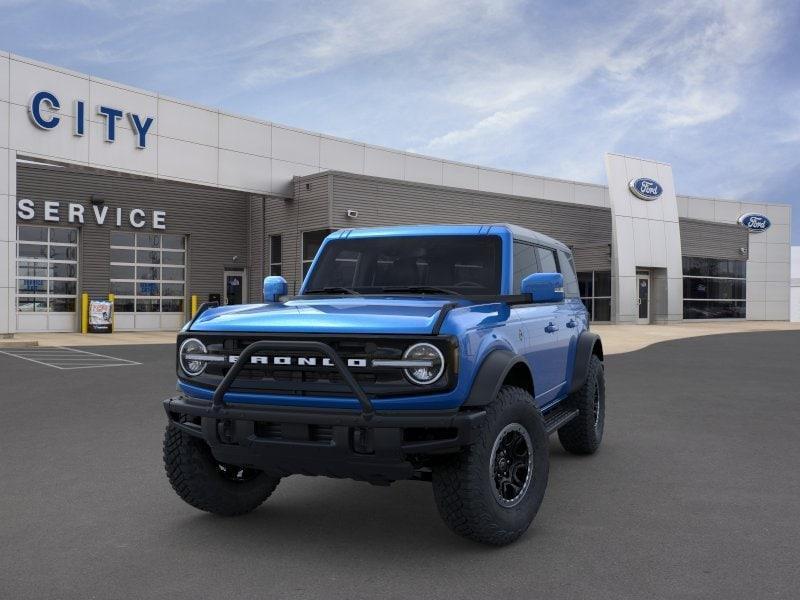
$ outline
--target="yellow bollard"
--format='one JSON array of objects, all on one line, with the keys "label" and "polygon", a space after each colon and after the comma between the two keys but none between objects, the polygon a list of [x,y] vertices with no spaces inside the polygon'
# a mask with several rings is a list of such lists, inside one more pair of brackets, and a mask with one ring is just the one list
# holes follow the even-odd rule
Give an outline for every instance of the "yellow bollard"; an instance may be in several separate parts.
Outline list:
[{"label": "yellow bollard", "polygon": [[81,296],[81,334],[88,334],[88,322],[89,300],[89,294],[84,292]]},{"label": "yellow bollard", "polygon": [[191,298],[191,315],[193,318],[196,314],[198,306],[197,303],[197,299],[198,299],[197,295],[192,295]]},{"label": "yellow bollard", "polygon": [[113,333],[115,329],[115,309],[114,305],[115,299],[115,294],[111,293],[108,295],[108,299],[111,303],[111,332]]}]

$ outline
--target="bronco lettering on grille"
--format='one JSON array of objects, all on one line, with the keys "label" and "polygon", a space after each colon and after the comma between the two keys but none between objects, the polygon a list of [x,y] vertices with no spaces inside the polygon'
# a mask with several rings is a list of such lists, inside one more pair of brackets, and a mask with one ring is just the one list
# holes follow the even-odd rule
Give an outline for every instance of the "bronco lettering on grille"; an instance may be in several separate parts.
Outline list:
[{"label": "bronco lettering on grille", "polygon": [[[250,364],[268,365],[277,366],[317,367],[317,366],[333,368],[335,366],[331,358],[279,356],[265,356],[252,356],[250,359]],[[364,358],[349,358],[345,360],[347,367],[352,368],[364,368],[368,367],[368,361]],[[238,355],[230,355],[227,360],[232,364],[236,362],[239,357]]]}]

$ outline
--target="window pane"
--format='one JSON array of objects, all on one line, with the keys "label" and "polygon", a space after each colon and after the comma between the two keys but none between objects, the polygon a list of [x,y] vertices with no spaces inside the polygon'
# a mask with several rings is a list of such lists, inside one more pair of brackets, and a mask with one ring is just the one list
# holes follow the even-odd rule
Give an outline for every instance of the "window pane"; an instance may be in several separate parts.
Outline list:
[{"label": "window pane", "polygon": [[161,285],[162,289],[161,296],[178,296],[182,297],[184,294],[184,287],[182,283],[165,283]]},{"label": "window pane", "polygon": [[169,281],[183,281],[185,272],[183,268],[179,267],[162,267],[162,274],[161,279]]},{"label": "window pane", "polygon": [[111,249],[110,260],[113,263],[135,263],[135,251],[131,249]]},{"label": "window pane", "polygon": [[160,279],[159,272],[160,271],[159,267],[136,267],[136,279],[145,280],[156,280]]},{"label": "window pane", "polygon": [[155,265],[160,264],[161,260],[160,258],[161,254],[159,250],[136,250],[136,262],[142,264],[153,264]]},{"label": "window pane", "polygon": [[178,235],[162,235],[162,248],[169,249],[184,249],[184,243],[185,237]]},{"label": "window pane", "polygon": [[692,275],[716,277],[725,277],[746,278],[746,261],[742,260],[729,260],[698,257],[683,257],[683,269],[684,275]]},{"label": "window pane", "polygon": [[77,265],[69,263],[50,263],[50,276],[55,277],[77,278]]},{"label": "window pane", "polygon": [[699,299],[736,299],[743,300],[746,296],[746,281],[737,279],[684,278],[684,298]]},{"label": "window pane", "polygon": [[137,247],[144,248],[160,248],[160,236],[157,234],[151,234],[137,233],[136,236],[136,241]]},{"label": "window pane", "polygon": [[135,292],[135,284],[132,282],[110,282],[110,292],[116,295],[133,296]]},{"label": "window pane", "polygon": [[160,312],[160,304],[159,300],[145,300],[137,299],[136,304],[136,312]]},{"label": "window pane", "polygon": [[162,252],[162,258],[163,264],[176,265],[183,265],[184,261],[185,253],[181,252],[167,251]]},{"label": "window pane", "polygon": [[579,293],[582,298],[590,298],[593,294],[593,274],[590,270],[589,272],[579,272],[577,273],[579,289]]},{"label": "window pane", "polygon": [[739,318],[745,318],[746,314],[746,302],[730,300],[726,301],[690,300],[684,300],[684,319],[691,319]]},{"label": "window pane", "polygon": [[56,243],[64,243],[77,244],[77,229],[71,228],[50,228],[50,241]]},{"label": "window pane", "polygon": [[594,311],[592,316],[594,321],[611,321],[611,299],[600,299],[596,298],[594,301]]},{"label": "window pane", "polygon": [[158,296],[160,287],[158,283],[148,282],[137,282],[137,296]]},{"label": "window pane", "polygon": [[303,277],[305,278],[311,266],[311,262],[305,262],[302,267],[303,273]]},{"label": "window pane", "polygon": [[135,237],[133,233],[122,232],[118,231],[111,231],[110,242],[111,246],[135,246]]},{"label": "window pane", "polygon": [[563,275],[565,296],[574,298],[579,296],[579,292],[577,279],[571,259],[569,255],[563,251],[560,250],[557,252],[560,271]]},{"label": "window pane", "polygon": [[325,229],[311,232],[304,232],[302,235],[303,248],[302,255],[302,260],[312,260],[315,256],[323,240],[332,230]]},{"label": "window pane", "polygon": [[271,265],[270,268],[270,275],[273,276],[278,276],[282,275],[282,267],[279,263],[275,265]]},{"label": "window pane", "polygon": [[76,281],[68,281],[50,280],[50,294],[57,295],[76,295]]},{"label": "window pane", "polygon": [[119,312],[134,312],[134,299],[130,298],[116,298],[114,304],[115,310]]},{"label": "window pane", "polygon": [[47,245],[33,245],[20,243],[18,246],[18,256],[22,258],[47,258],[48,256]]},{"label": "window pane", "polygon": [[48,262],[17,261],[17,275],[31,277],[44,277],[48,276]]},{"label": "window pane", "polygon": [[76,308],[76,302],[75,298],[50,298],[50,312],[75,312]]},{"label": "window pane", "polygon": [[594,274],[595,296],[611,296],[611,271],[595,271]]},{"label": "window pane", "polygon": [[282,236],[270,236],[270,263],[282,263]]},{"label": "window pane", "polygon": [[[440,287],[474,295],[499,293],[501,274],[501,243],[499,236],[452,235],[448,236],[418,236],[335,240],[328,242],[318,258],[319,266],[311,275],[307,290],[318,290],[337,285],[336,281],[344,278],[350,281],[355,277],[352,287],[363,293],[379,293],[386,290],[395,293],[419,293],[405,288],[421,286]],[[308,272],[310,261],[303,261],[304,274]]]},{"label": "window pane", "polygon": [[162,301],[162,312],[183,312],[183,299],[167,299]]},{"label": "window pane", "polygon": [[558,272],[558,270],[554,251],[544,248],[538,247],[536,248],[540,264],[541,272],[546,273],[553,273]]},{"label": "window pane", "polygon": [[47,227],[27,226],[20,226],[18,229],[18,239],[21,241],[26,241],[47,242]]},{"label": "window pane", "polygon": [[47,312],[47,302],[46,298],[18,297],[17,302],[17,310],[20,312]]},{"label": "window pane", "polygon": [[513,263],[513,293],[518,294],[521,289],[521,282],[526,276],[537,272],[536,249],[532,245],[520,242],[514,242],[513,246],[514,250]]},{"label": "window pane", "polygon": [[71,246],[56,246],[50,245],[50,258],[54,260],[69,260],[73,261],[77,260],[77,247]]},{"label": "window pane", "polygon": [[17,282],[17,292],[23,294],[47,294],[47,280],[39,279],[19,279]]},{"label": "window pane", "polygon": [[134,266],[124,266],[112,265],[110,268],[110,279],[134,279]]}]

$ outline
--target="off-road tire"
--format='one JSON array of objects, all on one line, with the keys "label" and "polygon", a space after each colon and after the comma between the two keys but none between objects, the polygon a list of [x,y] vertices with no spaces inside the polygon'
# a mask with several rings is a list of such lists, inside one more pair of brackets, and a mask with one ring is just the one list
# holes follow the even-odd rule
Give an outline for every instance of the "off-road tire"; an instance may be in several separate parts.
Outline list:
[{"label": "off-road tire", "polygon": [[[163,456],[167,476],[173,488],[182,499],[193,507],[222,516],[235,516],[250,512],[262,504],[272,493],[278,485],[280,478],[270,476],[263,472],[251,470],[244,471],[232,466],[221,466],[214,458],[208,445],[202,440],[187,434],[171,424],[166,427],[163,449]],[[234,479],[237,474],[242,474],[241,480]]]},{"label": "off-road tire", "polygon": [[[458,534],[478,542],[500,546],[513,542],[526,531],[538,511],[546,489],[549,470],[548,439],[541,414],[529,393],[519,387],[503,386],[494,400],[486,408],[487,415],[479,430],[475,443],[463,449],[457,454],[437,462],[432,469],[432,480],[434,495],[440,515],[449,528]],[[491,461],[492,451],[500,433],[511,424],[521,425],[527,432],[532,448],[532,478],[514,506],[503,506],[495,496],[495,481]]]},{"label": "off-road tire", "polygon": [[568,405],[579,410],[579,415],[558,430],[558,435],[560,442],[565,450],[571,453],[581,455],[594,454],[598,449],[602,440],[604,427],[605,403],[605,384],[603,363],[596,355],[592,355],[588,366],[586,378],[581,388],[570,396],[567,401]]}]

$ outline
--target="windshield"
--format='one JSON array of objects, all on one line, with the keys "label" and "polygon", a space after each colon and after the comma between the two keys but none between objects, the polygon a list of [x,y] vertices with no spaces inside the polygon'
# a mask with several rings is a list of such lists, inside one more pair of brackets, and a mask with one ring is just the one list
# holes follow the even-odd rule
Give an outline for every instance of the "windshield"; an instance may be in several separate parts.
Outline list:
[{"label": "windshield", "polygon": [[442,235],[351,239],[335,240],[326,244],[309,279],[304,293],[342,293],[377,294],[381,293],[495,295],[500,293],[501,265],[501,239],[496,235]]}]

